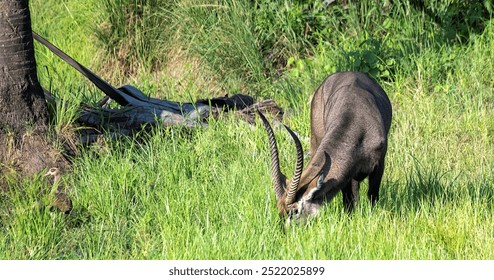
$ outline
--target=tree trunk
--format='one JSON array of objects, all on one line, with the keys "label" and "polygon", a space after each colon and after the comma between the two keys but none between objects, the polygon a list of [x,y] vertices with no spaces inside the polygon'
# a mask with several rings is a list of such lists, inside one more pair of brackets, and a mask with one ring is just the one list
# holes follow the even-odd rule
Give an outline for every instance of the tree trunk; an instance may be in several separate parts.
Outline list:
[{"label": "tree trunk", "polygon": [[0,0],[0,133],[11,132],[15,134],[22,134],[27,128],[31,129],[35,128],[44,130],[48,124],[48,112],[43,91],[39,83],[37,76],[30,16],[28,4],[28,0]]},{"label": "tree trunk", "polygon": [[7,190],[20,179],[27,177],[52,167],[64,168],[66,164],[59,151],[53,148],[47,136],[49,120],[48,110],[43,91],[39,83],[37,75],[32,31],[28,0],[0,0],[0,191]]}]

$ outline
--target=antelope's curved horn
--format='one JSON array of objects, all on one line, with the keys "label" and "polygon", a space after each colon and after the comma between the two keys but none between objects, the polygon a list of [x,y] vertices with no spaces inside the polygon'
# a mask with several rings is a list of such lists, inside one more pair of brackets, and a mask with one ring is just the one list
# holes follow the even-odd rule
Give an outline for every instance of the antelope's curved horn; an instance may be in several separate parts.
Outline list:
[{"label": "antelope's curved horn", "polygon": [[303,163],[303,149],[300,141],[296,134],[291,130],[288,126],[284,125],[287,130],[290,134],[294,141],[296,146],[297,158],[295,170],[290,187],[285,191],[287,192],[285,204],[288,205],[293,203],[295,199],[295,195],[298,189],[302,173]]},{"label": "antelope's curved horn", "polygon": [[273,182],[274,189],[277,201],[282,197],[285,191],[284,188],[283,176],[280,169],[279,163],[278,150],[274,133],[269,123],[263,114],[258,110],[257,111],[265,127],[269,139],[271,159],[271,171]]}]

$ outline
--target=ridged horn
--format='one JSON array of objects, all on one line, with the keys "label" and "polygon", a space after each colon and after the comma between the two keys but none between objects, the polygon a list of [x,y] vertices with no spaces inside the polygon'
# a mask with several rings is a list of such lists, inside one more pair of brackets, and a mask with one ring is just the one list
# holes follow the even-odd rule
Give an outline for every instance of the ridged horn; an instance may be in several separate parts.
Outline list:
[{"label": "ridged horn", "polygon": [[274,189],[276,196],[277,202],[282,197],[285,191],[284,188],[284,182],[282,182],[284,177],[281,172],[279,162],[278,150],[274,133],[269,123],[263,114],[258,110],[257,111],[265,127],[269,139],[271,159],[271,171]]},{"label": "ridged horn", "polygon": [[288,205],[293,203],[295,199],[295,195],[298,189],[302,173],[303,163],[303,149],[300,141],[296,134],[291,130],[288,126],[284,125],[287,130],[290,134],[294,141],[296,146],[297,158],[295,170],[294,174],[292,178],[290,187],[285,191],[287,192],[285,204]]}]

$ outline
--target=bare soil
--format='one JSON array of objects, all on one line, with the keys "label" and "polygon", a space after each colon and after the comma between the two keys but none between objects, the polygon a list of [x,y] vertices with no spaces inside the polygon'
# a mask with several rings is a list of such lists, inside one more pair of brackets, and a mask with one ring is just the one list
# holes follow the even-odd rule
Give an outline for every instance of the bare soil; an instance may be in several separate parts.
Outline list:
[{"label": "bare soil", "polygon": [[61,170],[66,170],[68,167],[68,162],[60,150],[55,149],[52,143],[46,137],[40,133],[35,133],[19,135],[15,136],[4,133],[0,133],[0,166],[0,190],[7,190],[9,182],[14,183],[23,178],[28,178],[43,171],[53,167],[57,167]]}]

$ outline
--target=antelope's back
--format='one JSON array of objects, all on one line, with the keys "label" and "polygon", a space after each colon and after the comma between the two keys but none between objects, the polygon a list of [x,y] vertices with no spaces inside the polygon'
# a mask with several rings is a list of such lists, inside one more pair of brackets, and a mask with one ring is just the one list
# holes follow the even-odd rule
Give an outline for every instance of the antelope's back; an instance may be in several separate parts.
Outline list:
[{"label": "antelope's back", "polygon": [[360,104],[362,99],[362,94],[366,94],[373,99],[366,102],[366,104],[374,104],[381,115],[386,132],[388,132],[391,124],[392,114],[392,108],[388,97],[380,85],[374,80],[366,74],[359,72],[339,72],[328,76],[318,89],[314,95],[311,106],[311,118],[314,120],[320,119],[321,117],[326,118],[329,110],[340,111],[335,104],[352,104],[358,107],[349,108],[355,110],[364,109],[366,108],[359,108],[358,105],[367,106],[364,104]]},{"label": "antelope's back", "polygon": [[360,143],[370,147],[374,146],[378,147],[387,142],[387,135],[391,124],[392,114],[391,104],[384,90],[371,78],[364,73],[356,72],[338,72],[327,77],[315,93],[311,105],[311,150],[316,151],[322,142],[326,143],[323,148],[333,151],[338,150],[341,157],[345,157],[352,151],[343,149],[341,143],[346,142],[345,146],[356,146]]}]

